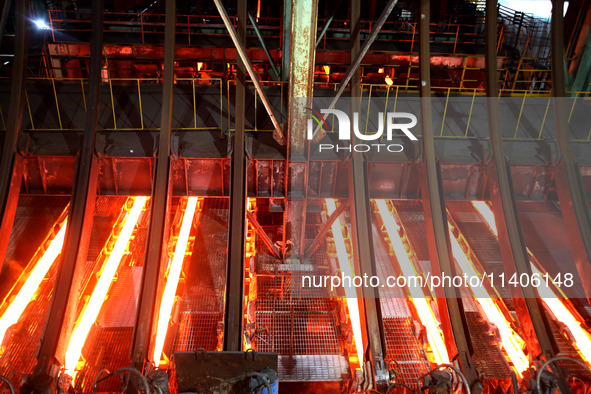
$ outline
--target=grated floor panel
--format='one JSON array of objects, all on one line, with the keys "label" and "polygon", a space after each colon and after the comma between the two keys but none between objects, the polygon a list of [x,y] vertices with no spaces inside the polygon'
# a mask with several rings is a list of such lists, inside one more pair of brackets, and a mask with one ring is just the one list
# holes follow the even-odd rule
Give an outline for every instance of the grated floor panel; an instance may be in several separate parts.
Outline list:
[{"label": "grated floor panel", "polygon": [[474,346],[474,352],[472,359],[477,369],[482,372],[486,378],[499,379],[511,379],[512,370],[508,364],[504,355],[499,346],[494,334],[491,330],[487,322],[483,318],[479,312],[465,312],[472,342]]},{"label": "grated floor panel", "polygon": [[[473,207],[471,202],[457,201],[447,203],[450,213],[455,220],[471,248],[474,252],[483,268],[486,273],[494,273],[495,277],[499,277],[505,270],[501,255],[498,241],[487,225]],[[510,311],[515,311],[509,287],[497,287],[497,290],[502,298],[504,303]]]},{"label": "grated floor panel", "polygon": [[[396,371],[397,377],[396,381],[405,383],[414,388],[418,388],[416,383],[418,378],[431,369],[421,343],[415,331],[415,327],[410,310],[408,306],[405,292],[400,288],[386,288],[379,288],[380,296],[380,301],[386,349],[385,361],[388,365],[388,369]],[[376,258],[376,272],[384,280],[389,276],[397,276],[393,265],[396,260],[395,256],[390,256],[386,244],[387,240],[384,233],[380,232],[377,226],[378,221],[374,220],[373,232],[374,250]]]},{"label": "grated floor panel", "polygon": [[[53,287],[57,271],[57,264],[53,264],[40,284],[38,289],[33,298],[26,307],[17,323],[10,327],[6,332],[0,352],[0,374],[10,379],[15,387],[19,387],[22,375],[31,373],[37,361],[35,356],[43,330],[53,291]],[[28,264],[49,232],[59,219],[68,202],[68,197],[36,197],[24,196],[19,200],[15,220],[15,226],[11,235],[9,250],[7,256],[22,258],[27,258],[26,262],[22,262],[24,268]],[[5,279],[7,293],[20,275],[21,267],[15,276],[13,281]]]},{"label": "grated floor panel", "polygon": [[[302,264],[298,262],[278,263],[266,256],[266,246],[257,241],[256,267],[251,284],[251,302],[255,301],[253,317],[256,333],[252,341],[257,351],[279,353],[279,378],[283,381],[338,381],[350,379],[350,368],[346,353],[346,332],[351,330],[345,322],[346,316],[340,300],[330,299],[330,291],[325,287],[301,287],[302,275],[328,275],[331,256],[325,245],[329,247],[332,237],[329,231],[325,241],[311,257]],[[322,228],[322,219],[320,213],[310,213],[307,235],[310,237]],[[312,239],[306,239],[307,244],[311,244]]]},{"label": "grated floor panel", "polygon": [[[75,389],[84,392],[90,392],[92,389],[92,385],[96,376],[101,370],[106,369],[113,371],[120,368],[129,366],[130,362],[129,353],[133,332],[133,327],[102,327],[94,325],[89,334],[83,350],[84,358],[88,367],[83,368],[80,372],[76,380]],[[97,392],[119,392],[121,386],[121,382],[116,376],[100,383],[97,388]]]},{"label": "grated floor panel", "polygon": [[403,223],[406,232],[419,261],[426,261],[430,260],[428,248],[426,241],[427,237],[424,219],[424,215],[422,202],[418,200],[394,200],[394,204]]},{"label": "grated floor panel", "polygon": [[[582,359],[572,343],[565,337],[556,321],[551,320],[550,325],[555,339],[559,349],[557,356],[565,356],[574,358],[582,362]],[[563,367],[567,371],[569,375],[573,375],[589,382],[591,381],[591,376],[588,371],[578,364],[570,361],[558,361],[559,365]]]},{"label": "grated floor panel", "polygon": [[[115,280],[111,285],[106,299],[102,306],[96,322],[88,336],[82,351],[82,356],[86,362],[83,368],[79,372],[76,381],[76,388],[86,391],[90,390],[97,373],[106,368],[112,371],[116,369],[129,366],[130,361],[129,354],[135,320],[144,255],[145,245],[145,235],[147,231],[148,219],[148,211],[144,209],[135,228],[128,246],[129,254],[123,258]],[[105,391],[115,391],[119,389],[119,381],[114,377],[103,383]]]},{"label": "grated floor panel", "polygon": [[406,383],[412,387],[417,387],[416,383],[419,377],[428,372],[431,368],[420,342],[414,331],[414,326],[411,318],[398,318],[383,318],[383,324],[384,334],[386,342],[387,351],[385,361],[390,369],[395,370],[397,375],[397,381]]},{"label": "grated floor panel", "polygon": [[343,347],[338,334],[338,321],[336,311],[312,311],[307,309],[305,303],[295,301],[290,304],[292,305],[292,310],[274,311],[265,311],[257,310],[256,319],[257,329],[262,332],[257,337],[257,350],[265,352],[276,352],[283,355],[338,355],[343,354]]},{"label": "grated floor panel", "polygon": [[345,356],[337,355],[296,355],[292,357],[279,355],[278,373],[280,381],[290,382],[291,381],[345,381],[350,379],[349,364]]},{"label": "grated floor panel", "polygon": [[197,227],[190,264],[186,264],[183,270],[185,277],[185,291],[180,301],[179,316],[179,324],[173,347],[174,351],[194,351],[200,348],[210,351],[216,350],[218,345],[218,325],[223,322],[227,251],[228,229],[228,199],[205,198]]}]

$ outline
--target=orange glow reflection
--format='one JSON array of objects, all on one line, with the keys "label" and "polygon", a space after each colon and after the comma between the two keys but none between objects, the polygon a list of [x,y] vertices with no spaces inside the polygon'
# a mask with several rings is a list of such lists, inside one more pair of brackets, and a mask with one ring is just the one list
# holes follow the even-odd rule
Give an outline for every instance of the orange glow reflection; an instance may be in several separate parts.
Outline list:
[{"label": "orange glow reflection", "polygon": [[[446,349],[441,331],[439,329],[439,325],[427,300],[424,293],[419,287],[413,286],[408,286],[412,301],[415,306],[421,322],[426,328],[428,341],[434,355],[437,364],[449,363],[450,360]],[[405,277],[419,276],[413,265],[407,253],[402,239],[399,232],[400,227],[388,209],[385,200],[375,200],[381,217],[403,274]]]},{"label": "orange glow reflection", "polygon": [[27,279],[5,312],[0,320],[0,343],[1,343],[9,327],[16,323],[36,292],[40,284],[55,261],[60,253],[64,242],[67,220],[62,225],[59,231],[33,269],[30,273]]},{"label": "orange glow reflection", "polygon": [[67,374],[72,375],[80,358],[82,349],[86,340],[87,336],[99,313],[117,269],[129,242],[134,229],[139,219],[140,215],[148,197],[135,197],[132,208],[125,217],[123,227],[107,260],[102,269],[102,271],[91,296],[83,310],[71,337],[66,354],[64,367]]},{"label": "orange glow reflection", "polygon": [[[570,331],[575,341],[575,345],[581,356],[587,363],[591,365],[591,336],[581,325],[581,324],[566,307],[561,299],[548,287],[544,286],[540,286],[538,289],[540,296],[550,312],[555,316],[557,320],[563,323]],[[532,272],[542,276],[542,273],[532,263]]]},{"label": "orange glow reflection", "polygon": [[198,197],[189,197],[183,218],[172,260],[169,269],[163,294],[159,313],[155,344],[153,355],[153,359],[156,364],[160,361],[172,310],[183,263],[195,212],[198,200]]},{"label": "orange glow reflection", "polygon": [[[348,309],[359,363],[362,368],[364,363],[363,350],[364,349],[360,318],[360,314],[357,296],[355,289],[347,286],[344,286],[346,304]],[[353,277],[354,272],[346,248],[345,240],[343,234],[340,218],[336,218],[331,227],[337,253],[337,258],[340,270],[344,276]],[[336,210],[335,199],[325,199],[328,213],[331,216]]]},{"label": "orange glow reflection", "polygon": [[[562,323],[569,329],[575,341],[575,346],[581,356],[587,363],[591,365],[591,335],[582,327],[580,323],[564,304],[564,301],[559,298],[560,289],[551,290],[553,289],[542,285],[537,288],[539,295],[549,311]],[[473,201],[472,204],[480,214],[488,225],[491,231],[498,238],[494,215],[487,203],[483,201]],[[544,274],[536,266],[530,258],[530,264],[533,274],[538,274],[541,278]],[[533,256],[533,253],[527,248],[528,255]]]},{"label": "orange glow reflection", "polygon": [[[530,366],[527,357],[523,351],[524,342],[521,338],[511,327],[499,308],[493,300],[487,290],[482,286],[472,286],[470,281],[468,281],[475,298],[481,307],[488,320],[494,324],[498,328],[501,339],[501,344],[511,361],[518,376],[521,377],[523,372]],[[450,238],[453,256],[463,272],[472,277],[482,277],[480,275],[460,245],[450,228]]]}]

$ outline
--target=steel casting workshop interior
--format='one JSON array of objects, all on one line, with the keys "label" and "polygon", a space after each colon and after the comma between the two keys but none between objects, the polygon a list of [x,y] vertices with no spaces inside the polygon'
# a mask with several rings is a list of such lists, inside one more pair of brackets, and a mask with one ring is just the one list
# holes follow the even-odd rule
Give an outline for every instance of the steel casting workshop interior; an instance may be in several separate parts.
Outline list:
[{"label": "steel casting workshop interior", "polygon": [[467,0],[3,0],[0,10],[0,393],[342,393],[591,394],[591,0],[529,0],[531,11],[516,10],[511,1]]}]

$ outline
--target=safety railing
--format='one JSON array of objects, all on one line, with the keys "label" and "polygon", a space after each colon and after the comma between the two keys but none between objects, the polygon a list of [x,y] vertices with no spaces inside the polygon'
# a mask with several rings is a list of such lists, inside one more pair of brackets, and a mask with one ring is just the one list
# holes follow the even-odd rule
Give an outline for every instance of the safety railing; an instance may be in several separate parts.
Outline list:
[{"label": "safety railing", "polygon": [[[165,15],[156,13],[142,13],[138,14],[121,12],[104,12],[104,33],[120,33],[130,38],[135,35],[141,39],[133,39],[129,42],[154,43],[152,39],[156,36],[164,37]],[[51,8],[48,12],[48,25],[54,42],[66,42],[75,40],[72,33],[90,33],[91,29],[90,23],[91,17],[91,11],[55,10]],[[177,38],[186,39],[188,46],[200,34],[227,36],[227,32],[222,19],[219,15],[176,15],[176,24]],[[260,23],[258,27],[271,37],[275,38],[280,37],[281,18],[257,18]],[[237,17],[229,16],[236,29]],[[254,36],[254,32],[248,33]]]},{"label": "safety railing", "polygon": [[[549,22],[508,8],[504,6],[499,6],[498,52],[502,52],[504,46],[517,51],[522,56],[549,57]],[[449,44],[444,53],[456,54],[460,45],[479,45],[483,43],[484,21],[482,10],[476,6],[471,15],[450,15],[448,21],[430,24],[431,43]],[[134,43],[140,42],[144,44],[154,42],[151,38],[164,34],[164,14],[154,13],[142,13],[106,12],[104,16],[104,32],[109,33],[122,33],[120,39],[127,39]],[[58,10],[48,10],[48,26],[54,42],[65,42],[75,40],[76,33],[90,33],[90,11]],[[226,36],[227,32],[220,16],[212,13],[211,15],[178,14],[176,18],[177,39],[189,45],[198,41],[198,35],[202,34]],[[386,21],[379,34],[377,40],[391,40],[395,38],[397,43],[407,44],[411,53],[418,49],[418,24],[413,20],[400,17],[397,21]],[[345,20],[333,19],[326,33],[322,38],[320,49],[327,49],[327,40],[349,40],[349,21]],[[282,18],[274,17],[256,17],[256,23],[263,36],[281,40],[283,35]],[[362,39],[368,36],[373,26],[374,21],[362,20],[360,24],[360,32]],[[328,20],[319,18],[318,26],[319,32]],[[235,28],[237,17],[229,16]],[[248,29],[248,36],[255,36],[254,30]]]},{"label": "safety railing", "polygon": [[[192,100],[189,104],[192,115],[190,123],[181,124],[174,130],[218,130],[221,134],[233,131],[231,110],[233,101],[232,86],[235,81],[224,81],[219,78],[176,78],[177,86],[184,85],[189,88],[189,93],[185,90],[185,96],[189,95]],[[154,94],[142,91],[153,85],[154,79],[121,78],[104,80],[102,92],[108,92],[109,108],[113,127],[102,127],[107,130],[154,130],[159,127],[151,120],[152,127],[146,126],[146,115],[143,105],[143,94]],[[453,87],[441,87],[433,86],[432,90],[435,97],[444,105],[439,134],[440,138],[487,138],[487,135],[476,135],[470,132],[477,98],[486,97],[484,88],[480,86],[471,88],[457,86]],[[505,139],[522,140],[540,140],[554,137],[544,135],[544,129],[551,126],[547,123],[552,98],[550,90],[506,89],[500,88],[500,96],[509,98],[520,107],[513,135],[509,137],[505,132]],[[74,107],[60,102],[61,93],[58,87],[66,83],[70,89],[69,94],[79,86],[78,94],[81,100],[73,110],[86,111],[86,79],[78,78],[57,79],[53,78],[37,78],[28,80],[33,83],[46,83],[54,103],[43,102],[45,107],[55,108],[58,127],[49,129],[40,128],[36,124],[36,116],[29,99],[29,88],[25,92],[25,108],[30,130],[75,130],[64,124],[63,117],[71,119],[74,115],[64,112]],[[397,101],[418,96],[418,88],[402,84],[372,83],[361,83],[361,100],[367,100],[368,109],[374,98],[385,99],[386,106],[384,112],[396,110]],[[123,127],[118,122],[118,93],[114,87],[125,87],[128,100],[131,90],[135,90],[137,110],[139,117],[138,125],[133,127]],[[247,81],[247,89],[254,97],[251,126],[246,131],[257,132],[273,132],[259,96],[251,81]],[[448,131],[448,104],[456,97],[468,97],[466,103],[466,126],[462,133],[458,133],[456,129],[452,135]],[[283,123],[287,123],[286,81],[260,81],[265,90],[274,89],[276,93],[274,107],[279,118]],[[530,99],[535,99],[538,105],[543,101],[543,115],[535,122],[539,122],[538,135],[532,136],[532,124],[528,125],[528,133],[523,132],[523,112]],[[203,125],[198,114],[199,88],[200,84],[216,87],[215,92],[211,88],[206,94],[210,96],[209,103],[218,102],[215,106],[207,109],[211,117],[215,117],[215,124]],[[591,101],[591,84],[588,91],[567,92],[571,97],[568,102],[568,123],[575,121],[578,112]],[[316,81],[314,88],[337,91],[338,82],[330,82]],[[0,103],[0,120],[2,129],[6,129],[6,109]],[[591,129],[584,137],[579,130],[574,141],[591,141]]]},{"label": "safety railing", "polygon": [[[128,39],[130,44],[140,42],[144,44],[154,42],[154,36],[164,34],[164,14],[150,13],[136,13],[106,12],[104,16],[104,33],[121,33],[120,41]],[[457,54],[460,45],[482,45],[484,37],[484,23],[463,23],[453,22],[450,17],[450,22],[430,23],[431,43],[448,44],[444,53]],[[54,42],[63,42],[76,41],[76,33],[89,34],[91,13],[87,11],[48,10],[48,27]],[[227,32],[219,15],[180,15],[176,16],[177,39],[188,45],[196,43],[199,35],[206,34],[210,36],[226,36]],[[418,23],[410,20],[400,19],[396,21],[387,21],[381,29],[376,41],[392,41],[395,37],[396,43],[407,44],[411,53],[418,50]],[[327,49],[327,40],[349,40],[349,21],[333,19],[326,33],[322,38],[320,49]],[[261,17],[256,19],[257,25],[263,36],[276,39],[283,39],[282,18]],[[360,32],[362,40],[368,36],[375,22],[362,20],[360,24]],[[519,34],[531,48],[536,41],[528,29],[523,28]],[[319,18],[318,28],[319,32],[327,21]],[[505,25],[500,28],[499,37],[502,41]],[[237,17],[230,16],[232,22],[235,28]],[[248,29],[248,36],[255,36],[254,30]],[[458,15],[455,20],[463,20]],[[499,48],[503,45],[499,41]],[[526,55],[524,48],[522,55]]]},{"label": "safety railing", "polygon": [[[121,131],[130,130],[150,130],[157,129],[157,127],[145,127],[146,114],[143,108],[142,86],[151,85],[159,80],[155,78],[139,79],[135,78],[104,78],[102,92],[108,91],[108,95],[112,119],[112,128],[108,127],[104,129]],[[180,85],[190,85],[191,89],[193,118],[192,123],[175,128],[175,130],[218,130],[223,133],[223,81],[218,78],[175,78],[175,84]],[[62,111],[67,107],[60,102],[60,93],[56,87],[57,84],[67,84],[71,87],[79,85],[79,92],[69,92],[70,95],[81,95],[83,111],[87,110],[85,85],[89,80],[82,78],[29,78],[28,82],[45,82],[50,85],[54,103],[50,104],[45,102],[44,104],[55,108],[58,126],[57,130],[73,130],[64,126]],[[114,91],[114,86],[135,87],[139,120],[138,127],[121,127],[118,123],[118,116],[116,107],[117,95]],[[219,107],[211,114],[217,113],[217,126],[210,125],[206,126],[199,124],[199,118],[197,112],[198,107],[197,100],[198,96],[196,88],[200,85],[218,86],[218,97]],[[31,130],[45,130],[36,127],[35,117],[29,97],[29,89],[25,89],[25,100],[26,110]],[[4,113],[5,109],[0,105],[0,120],[4,130],[6,127]],[[68,118],[72,118],[73,114],[68,114]]]},{"label": "safety railing", "polygon": [[[544,135],[544,129],[555,127],[547,122],[552,99],[550,90],[506,89],[500,88],[499,92],[501,97],[511,100],[520,109],[516,115],[515,131],[511,137],[505,131],[503,139],[510,140],[531,141],[549,139],[554,139],[553,135]],[[478,135],[470,132],[475,108],[476,98],[486,98],[486,93],[484,87],[471,88],[459,87],[432,87],[433,94],[438,94],[438,98],[444,102],[443,114],[438,136],[442,138],[463,139],[470,138],[489,139],[488,134]],[[379,99],[385,102],[384,112],[396,111],[397,102],[406,98],[418,97],[418,88],[409,89],[408,85],[397,85],[361,83],[361,95],[359,100],[367,100],[367,108],[370,108],[372,100],[375,94],[379,94]],[[446,134],[448,117],[448,105],[453,97],[469,97],[469,103],[465,128],[462,133]],[[525,119],[523,115],[528,99],[535,99],[538,104],[543,101],[544,107],[543,116],[535,121],[539,121],[535,135],[523,131]],[[566,93],[574,97],[568,108],[569,115],[568,122],[572,122],[577,102],[588,104],[591,100],[591,91],[568,92]],[[280,116],[285,120],[286,114],[284,113],[286,106],[283,100],[286,82],[266,81],[260,81],[263,86],[279,86],[281,94]],[[315,82],[315,87],[327,89],[336,91],[339,83]],[[272,132],[274,130],[259,127],[259,121],[255,115],[254,128],[246,131]],[[573,141],[578,142],[591,141],[591,128],[586,137],[574,136]],[[259,112],[258,108],[262,106],[255,90],[255,114]],[[368,133],[368,124],[366,120],[364,132]],[[333,127],[327,132],[334,132]],[[528,125],[530,132],[533,126]],[[228,113],[228,123],[231,117]],[[228,103],[231,98],[228,94]]]}]

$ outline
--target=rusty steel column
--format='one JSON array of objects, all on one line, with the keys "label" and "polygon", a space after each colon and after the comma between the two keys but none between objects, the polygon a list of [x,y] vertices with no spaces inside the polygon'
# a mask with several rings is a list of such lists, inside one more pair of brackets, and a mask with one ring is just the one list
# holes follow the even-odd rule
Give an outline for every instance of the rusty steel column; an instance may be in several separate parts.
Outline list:
[{"label": "rusty steel column", "polygon": [[[237,61],[235,115],[235,134],[233,138],[233,146],[231,160],[230,208],[229,219],[228,255],[226,273],[225,314],[224,319],[223,351],[242,351],[242,338],[244,291],[244,266],[246,235],[246,215],[247,209],[246,170],[247,164],[245,150],[245,113],[246,75],[245,64],[238,58]],[[246,23],[247,19],[246,6],[246,1],[238,1],[238,37],[240,46],[246,44]]]},{"label": "rusty steel column", "polygon": [[[492,174],[489,178],[492,183],[491,192],[491,198],[499,235],[499,244],[505,271],[509,277],[512,273],[531,275],[531,269],[524,238],[513,188],[510,165],[505,156],[500,122],[501,118],[498,99],[497,42],[497,7],[496,0],[486,0],[486,63],[487,101],[489,132],[493,151]],[[536,290],[531,286],[519,287],[511,286],[511,293],[520,326],[530,354],[535,358],[542,354],[546,360],[555,356],[557,349],[548,320]],[[560,384],[561,393],[568,392],[568,385]],[[560,371],[555,367],[553,371],[560,377]]]},{"label": "rusty steel column", "polygon": [[150,211],[143,270],[133,337],[130,352],[132,365],[142,372],[145,365],[153,360],[149,360],[152,356],[151,348],[156,332],[156,326],[158,319],[157,297],[162,263],[165,257],[168,234],[168,214],[171,195],[170,168],[170,147],[173,99],[175,39],[176,9],[176,0],[166,0],[165,30],[164,71],[162,102],[158,150],[155,160],[155,174],[150,202]]},{"label": "rusty steel column", "polygon": [[[353,256],[357,272],[361,275],[376,276],[376,271],[372,232],[372,214],[369,193],[367,160],[364,154],[353,150],[348,171],[349,181],[349,191],[351,217]],[[364,368],[365,376],[369,378],[370,382],[364,382],[364,387],[371,383],[371,387],[378,388],[382,390],[388,386],[389,376],[388,368],[384,362],[384,353],[385,345],[379,295],[378,290],[373,287],[362,287],[361,315],[362,320],[364,348],[363,352],[366,359],[358,361],[365,364]],[[360,53],[360,17],[361,0],[352,0],[350,11],[350,38],[351,60],[353,64]],[[360,80],[361,76],[359,65],[352,64],[351,73],[351,83],[350,87],[351,103],[351,112],[359,111],[359,98],[361,94]],[[358,139],[351,129],[352,140],[351,145],[356,144]]]},{"label": "rusty steel column", "polygon": [[305,251],[305,237],[306,229],[308,166],[309,153],[306,148],[308,144],[306,137],[307,118],[302,111],[304,107],[313,107],[314,74],[315,62],[315,49],[317,26],[317,16],[318,0],[293,0],[291,7],[291,39],[289,65],[289,88],[288,136],[287,157],[285,167],[289,177],[292,173],[288,162],[296,162],[303,167],[304,175],[304,184],[301,220],[292,220],[291,224],[292,228],[291,234],[299,238],[294,244],[295,248],[293,257],[302,259]]},{"label": "rusty steel column", "polygon": [[591,303],[591,219],[582,184],[580,171],[574,159],[572,151],[570,132],[567,120],[565,104],[565,88],[564,39],[563,0],[553,0],[553,6],[551,22],[551,44],[552,90],[555,124],[560,151],[560,160],[556,177],[557,192],[570,246],[586,297]]},{"label": "rusty steel column", "polygon": [[102,52],[103,48],[103,0],[93,1],[92,11],[90,55],[89,88],[87,101],[88,105],[80,151],[77,158],[66,231],[59,272],[54,287],[52,304],[46,322],[37,358],[38,362],[33,375],[49,374],[56,377],[63,362],[76,317],[81,277],[84,271],[84,264],[89,246],[94,213],[99,171],[99,159],[95,151],[96,133],[99,115]]},{"label": "rusty steel column", "polygon": [[315,60],[315,49],[317,25],[317,16],[318,0],[293,0],[291,19],[291,43],[289,63],[289,108],[288,123],[289,143],[288,147],[290,156],[303,157],[305,153],[307,117],[302,112],[302,106],[312,107]]},{"label": "rusty steel column", "polygon": [[[421,114],[423,153],[423,171],[426,177],[422,183],[422,197],[428,243],[429,254],[434,275],[444,272],[450,274],[455,272],[451,251],[445,202],[443,194],[442,179],[439,163],[436,156],[431,105],[429,29],[430,13],[430,0],[421,0],[419,32],[419,51]],[[437,292],[437,300],[447,347],[450,358],[457,352],[461,367],[473,393],[480,393],[482,389],[474,364],[471,357],[472,347],[467,323],[458,289],[454,287],[444,287],[442,291]]]},{"label": "rusty steel column", "polygon": [[22,127],[22,121],[25,99],[26,68],[28,55],[28,26],[27,11],[29,2],[25,0],[16,2],[16,17],[15,54],[12,72],[10,104],[5,135],[2,148],[2,154],[0,164],[0,272],[2,267],[6,253],[16,212],[23,174],[23,157],[18,151],[17,146]]}]

